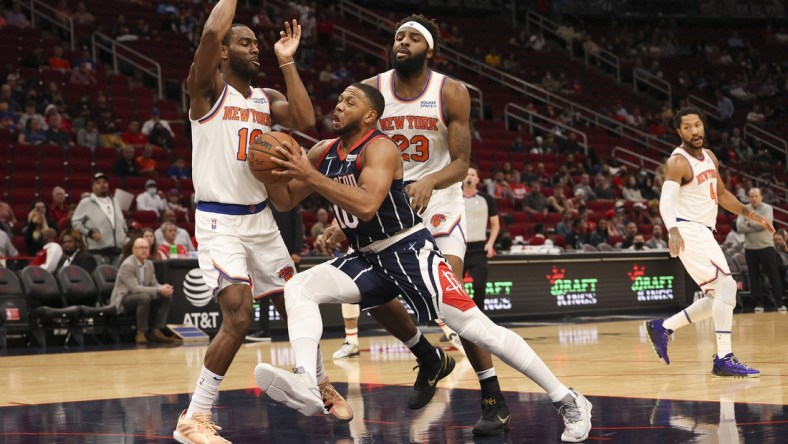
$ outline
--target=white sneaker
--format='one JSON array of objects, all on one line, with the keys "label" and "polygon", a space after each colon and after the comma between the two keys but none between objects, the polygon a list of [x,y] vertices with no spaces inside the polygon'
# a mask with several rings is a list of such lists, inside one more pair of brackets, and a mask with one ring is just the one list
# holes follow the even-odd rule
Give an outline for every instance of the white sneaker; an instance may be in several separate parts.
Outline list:
[{"label": "white sneaker", "polygon": [[448,338],[450,343],[459,351],[465,356],[466,354],[465,350],[459,337],[458,334],[454,332],[450,334]]},{"label": "white sneaker", "polygon": [[777,308],[777,312],[788,312],[788,307],[787,309],[784,305]]},{"label": "white sneaker", "polygon": [[353,344],[346,342],[333,354],[333,359],[338,359],[347,358],[360,355],[360,353],[358,344]]},{"label": "white sneaker", "polygon": [[581,442],[587,439],[592,426],[591,423],[591,416],[592,404],[582,395],[569,387],[570,392],[562,401],[552,404],[557,408],[558,412],[563,418],[565,429],[561,436],[562,441],[569,442]]},{"label": "white sneaker", "polygon": [[754,309],[754,313],[764,313],[765,310],[763,306],[756,306]]},{"label": "white sneaker", "polygon": [[310,375],[306,373],[302,367],[297,368],[294,372],[289,372],[266,363],[256,365],[254,373],[256,384],[271,398],[292,408],[297,410],[306,416],[312,416],[325,412],[324,404],[320,390]]}]

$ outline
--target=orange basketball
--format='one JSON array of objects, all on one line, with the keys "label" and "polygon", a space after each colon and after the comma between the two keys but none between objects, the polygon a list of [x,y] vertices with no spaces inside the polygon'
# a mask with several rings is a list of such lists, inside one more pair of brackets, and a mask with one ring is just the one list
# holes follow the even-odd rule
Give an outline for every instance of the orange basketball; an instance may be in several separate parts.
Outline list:
[{"label": "orange basketball", "polygon": [[247,165],[253,175],[256,179],[264,184],[272,184],[288,182],[291,178],[283,176],[276,176],[271,172],[285,170],[271,161],[271,156],[276,157],[284,160],[285,158],[275,149],[278,147],[283,147],[282,142],[287,141],[294,147],[300,146],[297,141],[287,134],[282,132],[270,132],[257,137],[249,146],[247,153]]}]

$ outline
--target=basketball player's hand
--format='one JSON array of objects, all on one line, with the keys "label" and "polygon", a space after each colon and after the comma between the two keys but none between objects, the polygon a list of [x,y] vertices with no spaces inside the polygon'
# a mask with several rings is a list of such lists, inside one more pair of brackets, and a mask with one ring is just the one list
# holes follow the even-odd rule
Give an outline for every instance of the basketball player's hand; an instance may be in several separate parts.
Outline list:
[{"label": "basketball player's hand", "polygon": [[751,221],[761,226],[772,234],[775,233],[775,229],[772,223],[762,215],[755,213],[757,214],[752,214],[749,218]]},{"label": "basketball player's hand", "polygon": [[418,214],[422,214],[426,210],[436,183],[430,177],[424,177],[410,184],[405,187],[405,191],[411,200],[411,206]]},{"label": "basketball player's hand", "polygon": [[342,241],[346,239],[346,237],[338,225],[332,225],[325,230],[318,242],[318,246],[323,253],[327,255],[332,255]]},{"label": "basketball player's hand", "polygon": [[271,155],[271,161],[286,169],[281,171],[275,170],[271,173],[278,176],[287,176],[300,181],[306,182],[309,176],[317,172],[309,160],[305,151],[299,146],[292,146],[288,141],[282,142],[282,146],[275,149],[282,154],[287,160],[283,160]]},{"label": "basketball player's hand", "polygon": [[676,258],[683,251],[685,246],[684,241],[678,229],[674,227],[669,230],[669,239],[668,243],[670,255],[672,258]]},{"label": "basketball player's hand", "polygon": [[292,26],[289,22],[285,22],[285,29],[280,32],[280,39],[275,43],[274,48],[275,54],[280,65],[281,64],[291,62],[297,49],[298,48],[301,36],[301,26],[297,24],[297,20],[292,20]]}]

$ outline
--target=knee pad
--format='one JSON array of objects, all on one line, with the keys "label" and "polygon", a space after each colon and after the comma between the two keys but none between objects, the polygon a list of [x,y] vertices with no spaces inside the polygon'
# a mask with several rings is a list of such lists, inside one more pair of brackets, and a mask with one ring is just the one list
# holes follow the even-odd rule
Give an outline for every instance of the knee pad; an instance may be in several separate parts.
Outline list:
[{"label": "knee pad", "polygon": [[443,311],[445,323],[451,328],[462,338],[480,346],[486,349],[491,353],[497,355],[503,352],[504,346],[503,338],[496,334],[496,325],[476,307],[463,311],[450,306],[446,306]]},{"label": "knee pad", "polygon": [[314,281],[310,275],[306,273],[298,273],[285,283],[284,290],[285,298],[285,306],[288,313],[306,299],[310,300],[314,299],[314,295],[310,288],[310,284]]},{"label": "knee pad", "polygon": [[360,314],[360,306],[357,304],[341,304],[342,317],[345,319],[354,319],[359,318]]},{"label": "knee pad", "polygon": [[713,287],[714,289],[714,297],[724,302],[729,305],[734,306],[736,305],[737,284],[735,280],[729,275],[725,275],[721,278],[717,279]]}]

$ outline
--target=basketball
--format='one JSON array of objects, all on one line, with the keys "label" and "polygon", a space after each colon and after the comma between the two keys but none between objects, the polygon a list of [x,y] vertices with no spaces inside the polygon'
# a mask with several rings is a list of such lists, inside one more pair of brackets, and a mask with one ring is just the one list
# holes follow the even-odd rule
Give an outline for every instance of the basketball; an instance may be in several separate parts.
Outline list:
[{"label": "basketball", "polygon": [[270,132],[257,137],[249,146],[247,154],[247,165],[253,176],[259,181],[268,185],[287,182],[292,178],[289,177],[272,175],[272,171],[280,171],[285,170],[271,161],[271,157],[275,157],[286,160],[276,149],[278,147],[283,147],[282,142],[286,141],[295,147],[301,146],[288,134],[281,132]]}]

